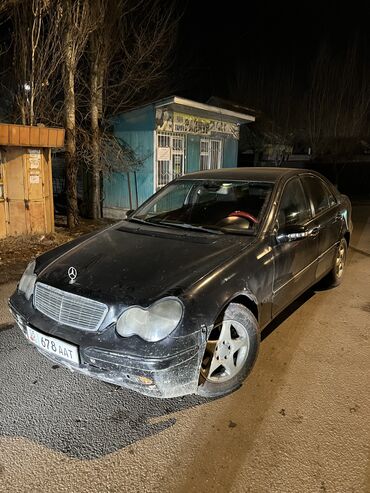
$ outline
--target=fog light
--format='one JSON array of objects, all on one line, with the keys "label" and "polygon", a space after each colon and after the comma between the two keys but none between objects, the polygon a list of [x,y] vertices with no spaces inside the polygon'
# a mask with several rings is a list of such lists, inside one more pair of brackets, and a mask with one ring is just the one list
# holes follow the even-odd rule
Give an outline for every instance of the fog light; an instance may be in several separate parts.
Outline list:
[{"label": "fog light", "polygon": [[143,376],[139,376],[138,379],[140,382],[141,383],[145,385],[152,385],[154,383],[152,379],[148,377]]}]

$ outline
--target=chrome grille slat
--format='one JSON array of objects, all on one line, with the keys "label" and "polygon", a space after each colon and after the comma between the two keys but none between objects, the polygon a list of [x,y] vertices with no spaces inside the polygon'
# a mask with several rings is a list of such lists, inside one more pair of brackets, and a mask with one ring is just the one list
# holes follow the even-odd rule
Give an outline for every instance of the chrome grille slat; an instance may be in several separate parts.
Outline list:
[{"label": "chrome grille slat", "polygon": [[99,328],[106,315],[108,308],[105,304],[49,286],[45,284],[38,282],[35,287],[34,294],[34,304],[35,308],[48,317],[62,324],[81,329],[95,331]]}]

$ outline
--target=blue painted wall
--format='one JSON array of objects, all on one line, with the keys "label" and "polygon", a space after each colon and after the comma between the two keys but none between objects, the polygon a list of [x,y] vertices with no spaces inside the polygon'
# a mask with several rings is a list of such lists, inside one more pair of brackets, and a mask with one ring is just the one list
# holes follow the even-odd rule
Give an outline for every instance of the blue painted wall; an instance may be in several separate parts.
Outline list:
[{"label": "blue painted wall", "polygon": [[192,172],[199,171],[200,157],[200,141],[201,137],[197,135],[193,135],[189,134],[187,137],[187,146],[186,155],[185,172],[188,173]]},{"label": "blue painted wall", "polygon": [[223,148],[223,165],[222,167],[226,168],[233,167],[237,167],[238,147],[238,140],[230,138],[226,138],[228,139],[224,139]]},{"label": "blue painted wall", "polygon": [[[155,114],[153,104],[145,107],[123,114],[112,121],[115,136],[128,144],[141,164],[136,169],[136,173],[138,196],[138,205],[136,202],[135,181],[133,172],[129,173],[114,173],[109,176],[104,178],[104,207],[117,208],[135,208],[153,194],[154,186],[153,166],[154,150],[154,142]],[[130,204],[130,196],[129,192],[128,179],[130,180],[132,199],[132,204]]]}]

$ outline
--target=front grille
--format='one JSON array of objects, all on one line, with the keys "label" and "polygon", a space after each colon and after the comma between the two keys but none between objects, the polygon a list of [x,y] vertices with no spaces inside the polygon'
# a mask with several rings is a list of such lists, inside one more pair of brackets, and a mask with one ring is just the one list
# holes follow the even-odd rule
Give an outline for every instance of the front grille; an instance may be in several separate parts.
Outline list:
[{"label": "front grille", "polygon": [[105,304],[46,285],[38,282],[35,287],[34,296],[34,307],[42,313],[52,319],[62,324],[81,329],[94,331],[99,328],[108,310]]}]

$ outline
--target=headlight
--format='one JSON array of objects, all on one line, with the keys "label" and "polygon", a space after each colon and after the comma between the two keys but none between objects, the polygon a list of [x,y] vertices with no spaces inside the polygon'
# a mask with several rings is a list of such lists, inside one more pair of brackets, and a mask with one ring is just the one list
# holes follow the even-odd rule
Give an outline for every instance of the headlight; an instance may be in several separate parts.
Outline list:
[{"label": "headlight", "polygon": [[29,300],[33,292],[35,283],[37,277],[35,273],[34,274],[35,265],[35,261],[31,261],[28,265],[24,273],[23,274],[18,286],[19,291],[23,292],[27,300]]},{"label": "headlight", "polygon": [[150,342],[155,342],[163,339],[169,335],[178,325],[182,317],[183,309],[182,303],[179,300],[170,298],[161,300],[155,303],[146,309],[139,307],[133,307],[126,310],[119,318],[116,325],[116,329],[119,335],[123,337],[128,337],[133,335],[137,335],[143,339]]}]

